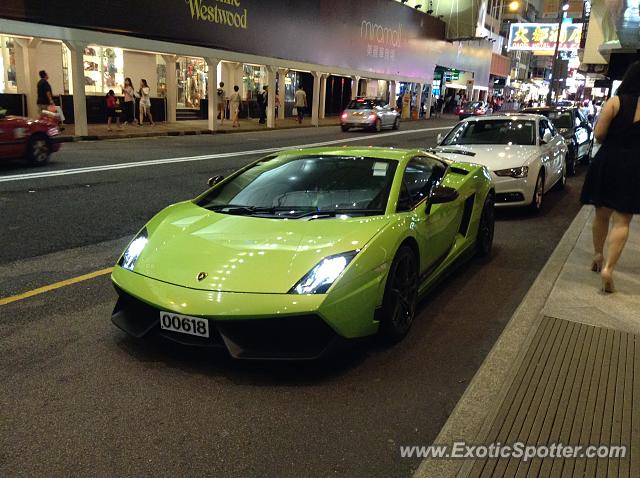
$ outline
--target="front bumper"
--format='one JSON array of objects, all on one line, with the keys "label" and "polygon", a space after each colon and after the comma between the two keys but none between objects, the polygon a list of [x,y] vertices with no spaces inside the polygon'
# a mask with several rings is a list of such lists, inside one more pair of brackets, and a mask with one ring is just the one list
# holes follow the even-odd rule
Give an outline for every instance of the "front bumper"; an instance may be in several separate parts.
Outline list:
[{"label": "front bumper", "polygon": [[[328,294],[304,295],[222,292],[191,289],[170,284],[127,271],[116,266],[111,277],[119,297],[112,315],[114,324],[132,336],[140,338],[149,335],[159,335],[167,339],[187,345],[226,348],[233,358],[250,359],[313,359],[326,354],[345,338],[358,337],[375,333],[378,324],[374,320],[375,301],[369,301],[366,293],[336,301],[327,300]],[[203,338],[160,329],[160,311],[203,318],[209,320],[210,338]],[[354,303],[363,301],[366,305]]]},{"label": "front bumper", "polygon": [[359,127],[362,128],[371,128],[374,126],[375,122],[371,120],[342,120],[340,124],[344,127],[355,128]]},{"label": "front bumper", "polygon": [[491,174],[495,187],[496,196],[495,207],[520,207],[529,205],[532,201],[535,185],[535,177],[533,182],[530,177],[522,178],[501,177],[492,172]]}]

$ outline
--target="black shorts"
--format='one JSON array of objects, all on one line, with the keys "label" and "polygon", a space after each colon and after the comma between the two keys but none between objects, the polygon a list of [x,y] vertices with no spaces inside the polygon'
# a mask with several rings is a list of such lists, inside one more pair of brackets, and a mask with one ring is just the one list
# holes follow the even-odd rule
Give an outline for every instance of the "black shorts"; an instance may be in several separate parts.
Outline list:
[{"label": "black shorts", "polygon": [[118,113],[117,113],[115,108],[107,108],[106,110],[106,114],[107,118],[116,119],[119,117]]}]

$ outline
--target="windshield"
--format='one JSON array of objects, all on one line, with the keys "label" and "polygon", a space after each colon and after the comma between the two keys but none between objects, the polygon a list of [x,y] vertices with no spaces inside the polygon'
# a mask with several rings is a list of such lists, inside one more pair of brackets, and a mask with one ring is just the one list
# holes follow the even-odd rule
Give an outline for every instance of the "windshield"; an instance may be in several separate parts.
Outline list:
[{"label": "windshield", "polygon": [[566,111],[562,112],[558,111],[543,112],[553,123],[556,128],[569,129],[571,128],[573,123],[572,118],[570,113]]},{"label": "windshield", "polygon": [[535,122],[528,120],[506,119],[496,119],[494,120],[477,121],[463,122],[458,124],[446,137],[441,145],[501,144],[528,145],[535,145]]},{"label": "windshield", "polygon": [[359,215],[384,214],[397,165],[396,161],[374,158],[339,156],[281,156],[263,160],[231,179],[221,184],[199,201],[197,205],[222,213],[287,218],[306,217],[318,213],[329,215],[339,212],[344,214]]},{"label": "windshield", "polygon": [[347,109],[355,110],[366,109],[373,109],[376,105],[376,104],[373,100],[363,99],[356,99],[358,100],[353,100],[348,104]]},{"label": "windshield", "polygon": [[469,102],[464,105],[464,108],[471,109],[477,109],[482,107],[483,105],[483,103],[479,101],[475,102]]}]

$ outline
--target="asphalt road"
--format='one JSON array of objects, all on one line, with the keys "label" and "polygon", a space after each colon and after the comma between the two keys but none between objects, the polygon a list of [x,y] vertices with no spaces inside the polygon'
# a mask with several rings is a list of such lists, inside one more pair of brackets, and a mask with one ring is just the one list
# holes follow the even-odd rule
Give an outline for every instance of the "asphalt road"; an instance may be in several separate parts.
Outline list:
[{"label": "asphalt road", "polygon": [[[391,349],[366,340],[331,361],[315,363],[277,363],[233,362],[224,353],[189,349],[158,341],[139,342],[128,338],[109,322],[115,295],[105,275],[0,307],[0,476],[149,476],[408,477],[419,464],[419,459],[400,459],[399,446],[430,444],[579,208],[578,197],[581,178],[570,178],[566,191],[550,191],[540,216],[514,211],[498,213],[493,259],[487,263],[472,261],[462,266],[421,303],[418,319],[407,339]],[[442,127],[446,122],[403,125],[402,134],[343,133],[334,127],[261,133],[89,142],[66,144],[47,168],[25,169],[18,163],[3,164],[0,169],[0,298],[113,265],[127,239],[153,214],[169,203],[195,196],[205,188],[207,177],[227,173],[259,156],[254,153],[223,156],[239,152],[346,139],[356,144],[408,147],[432,146],[439,131],[406,131],[410,129]],[[67,174],[67,170],[174,158],[193,158],[186,161]],[[46,171],[50,174],[40,179],[22,175]],[[204,155],[217,157],[192,159]]]}]

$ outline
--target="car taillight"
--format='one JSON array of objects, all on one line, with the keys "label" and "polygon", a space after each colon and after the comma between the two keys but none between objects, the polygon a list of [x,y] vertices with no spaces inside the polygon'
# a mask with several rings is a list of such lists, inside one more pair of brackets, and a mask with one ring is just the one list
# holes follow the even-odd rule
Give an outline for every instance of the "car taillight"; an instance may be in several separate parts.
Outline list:
[{"label": "car taillight", "polygon": [[345,111],[341,116],[342,119],[347,119],[348,115]]}]

